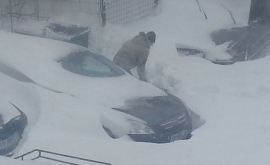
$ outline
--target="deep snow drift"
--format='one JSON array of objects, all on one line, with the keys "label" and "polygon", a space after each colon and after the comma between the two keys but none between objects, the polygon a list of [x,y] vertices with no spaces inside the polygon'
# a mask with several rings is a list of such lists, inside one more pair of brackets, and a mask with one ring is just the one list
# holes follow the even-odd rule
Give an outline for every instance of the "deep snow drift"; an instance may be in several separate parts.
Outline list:
[{"label": "deep snow drift", "polygon": [[[217,65],[198,57],[182,57],[176,52],[175,45],[182,44],[200,47],[205,50],[209,50],[214,58],[222,56],[224,47],[217,47],[210,39],[209,32],[221,28],[247,25],[249,1],[243,0],[220,0],[216,1],[210,0],[200,1],[208,17],[207,21],[199,10],[195,0],[171,0],[162,2],[163,8],[156,15],[125,27],[108,26],[103,29],[93,26],[92,41],[91,47],[111,59],[123,42],[135,35],[140,31],[147,31],[154,30],[157,34],[157,43],[152,47],[150,56],[147,65],[147,70],[150,82],[160,87],[165,88],[185,101],[191,109],[200,115],[206,122],[203,126],[193,132],[193,137],[189,140],[160,145],[130,142],[123,139],[115,140],[97,137],[88,132],[83,132],[78,129],[75,131],[71,128],[69,132],[51,129],[51,125],[44,125],[44,130],[36,131],[29,135],[26,143],[17,154],[21,154],[35,148],[47,149],[73,155],[107,161],[113,164],[123,165],[127,164],[134,165],[146,165],[150,164],[161,165],[167,164],[174,165],[182,164],[199,165],[203,164],[212,165],[222,164],[227,165],[252,165],[256,164],[265,165],[270,163],[270,149],[269,145],[270,129],[269,113],[270,101],[270,79],[269,75],[270,65],[270,57],[253,61],[241,62],[225,66]],[[57,97],[51,92],[39,89],[44,110],[50,108],[63,113],[68,108],[76,108],[87,109],[87,105],[78,100],[67,97]],[[229,14],[220,4],[222,4],[232,11],[238,24],[233,24]],[[95,115],[90,110],[89,115]],[[47,144],[47,140],[54,143]],[[5,157],[0,160],[7,161]],[[22,54],[22,59],[26,58]],[[60,144],[69,144],[64,146]]]}]

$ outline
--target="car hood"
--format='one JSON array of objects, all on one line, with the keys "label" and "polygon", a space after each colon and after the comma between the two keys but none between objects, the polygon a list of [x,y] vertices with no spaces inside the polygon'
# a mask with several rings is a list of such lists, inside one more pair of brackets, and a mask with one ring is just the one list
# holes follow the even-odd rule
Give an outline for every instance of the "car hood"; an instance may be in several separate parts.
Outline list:
[{"label": "car hood", "polygon": [[166,96],[144,97],[128,100],[125,102],[125,106],[118,108],[112,108],[114,109],[123,112],[141,119],[151,125],[153,125],[169,119],[174,117],[180,114],[187,113],[188,113],[188,109],[184,103],[179,99],[172,95],[168,95]]}]

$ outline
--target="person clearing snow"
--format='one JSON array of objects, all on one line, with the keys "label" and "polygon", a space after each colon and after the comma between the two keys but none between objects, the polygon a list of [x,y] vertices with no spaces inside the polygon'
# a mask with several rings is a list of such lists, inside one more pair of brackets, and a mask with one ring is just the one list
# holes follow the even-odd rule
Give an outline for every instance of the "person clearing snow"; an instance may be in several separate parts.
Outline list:
[{"label": "person clearing snow", "polygon": [[154,44],[156,39],[156,35],[155,32],[151,31],[147,33],[141,32],[136,36],[130,40],[125,43],[124,44],[119,50],[116,54],[113,60],[113,62],[126,71],[132,75],[131,70],[137,67],[137,72],[140,80],[143,81],[147,81],[147,79],[145,71],[145,66],[147,59],[149,55],[150,46]]}]

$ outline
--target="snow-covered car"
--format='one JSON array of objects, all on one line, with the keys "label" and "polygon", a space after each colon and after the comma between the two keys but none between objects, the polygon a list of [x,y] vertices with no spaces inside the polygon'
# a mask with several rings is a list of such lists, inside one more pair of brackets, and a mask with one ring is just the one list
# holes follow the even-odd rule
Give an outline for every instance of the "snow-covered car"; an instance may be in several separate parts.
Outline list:
[{"label": "snow-covered car", "polygon": [[221,29],[217,31],[215,31],[211,33],[211,37],[213,41],[217,45],[228,44],[226,52],[227,53],[232,56],[230,59],[226,60],[219,60],[213,61],[214,63],[227,65],[225,64],[231,64],[240,61],[246,61],[255,60],[267,56],[267,53],[269,50],[270,33],[269,28],[270,26],[267,24],[258,22],[248,26],[232,28],[230,29]]},{"label": "snow-covered car", "polygon": [[[188,139],[191,137],[192,123],[189,111],[185,105],[177,98],[171,95],[165,96],[143,97],[127,100],[125,106],[118,108],[111,108],[117,111],[125,114],[120,114],[116,117],[112,115],[102,117],[102,122],[104,130],[113,138],[118,138],[122,136],[127,135],[135,141],[146,142],[162,143]],[[122,127],[124,126],[128,125],[128,127]],[[120,115],[123,118],[119,118]]]},{"label": "snow-covered car", "polygon": [[[89,15],[84,14],[84,13],[77,14],[71,13],[73,14],[69,14],[65,13],[67,14],[60,15],[56,17],[53,17],[48,20],[38,21],[29,21],[29,20],[23,23],[21,23],[14,28],[15,33],[27,35],[39,37],[53,39],[68,42],[82,46],[87,47],[89,46],[88,39],[90,31],[91,31],[89,23]],[[82,19],[82,17],[86,17],[88,21],[83,22],[79,22],[75,20]]]},{"label": "snow-covered car", "polygon": [[[91,133],[96,136],[101,133],[96,128],[98,127],[103,128],[112,138],[118,138],[123,136],[130,137],[135,141],[152,142],[160,143],[191,138],[192,124],[188,107],[178,98],[169,94],[147,82],[143,82],[126,73],[112,62],[103,56],[88,50],[88,49],[67,43],[45,39],[42,39],[14,34],[0,33],[0,38],[5,38],[9,37],[9,40],[4,42],[2,57],[17,67],[38,84],[42,86],[57,92],[59,99],[59,94],[81,100],[88,105],[88,111],[78,108],[66,107],[62,115],[57,116],[57,121],[61,121],[54,125],[54,129],[58,127],[62,130],[73,128],[75,124],[79,125],[76,129],[84,130]],[[55,118],[54,111],[46,110],[44,118]],[[41,43],[33,48],[32,46],[37,42]],[[72,117],[72,122],[69,121],[66,116]],[[5,49],[5,47],[9,47],[13,45],[13,49]],[[26,40],[29,42],[21,42]],[[99,123],[99,125],[92,124]]]},{"label": "snow-covered car", "polygon": [[[210,50],[204,50],[200,48],[179,44],[176,45],[177,50],[180,55],[201,57],[212,62],[216,64],[224,65],[228,65],[232,64],[236,62],[254,60],[258,59],[263,58],[268,55],[269,49],[270,36],[269,25],[262,23],[255,23],[248,26],[229,28],[231,29],[221,29],[214,31],[210,34],[212,41],[218,46],[219,46],[223,49],[218,52],[214,52],[210,53]],[[216,57],[208,54],[214,54],[217,53]]]},{"label": "snow-covered car", "polygon": [[0,62],[0,83],[1,81],[0,90],[0,94],[1,92],[0,99],[0,155],[10,155],[16,148],[19,144],[20,141],[23,137],[23,133],[26,126],[28,122],[26,114],[23,112],[27,106],[22,104],[30,104],[22,97],[27,97],[26,93],[30,95],[30,93],[27,88],[24,84],[27,80],[27,77],[18,71],[13,69],[4,63]]},{"label": "snow-covered car", "polygon": [[[141,96],[134,98],[125,98],[124,106],[116,107],[112,107],[113,114],[109,112],[107,116],[102,115],[102,124],[105,131],[113,138],[118,138],[127,134],[135,141],[154,142],[160,143],[161,142],[169,142],[171,141],[187,139],[191,137],[192,126],[191,119],[189,115],[189,110],[180,99],[172,95],[168,94],[169,95],[157,96]],[[86,50],[84,51],[78,51],[70,54],[59,59],[58,62],[61,63],[62,67],[70,72],[89,77],[114,77],[125,76],[125,72],[120,69],[113,63],[104,57],[95,53]],[[115,112],[113,111],[121,112],[119,113]],[[128,126],[124,128],[123,126]]]},{"label": "snow-covered car", "polygon": [[[0,155],[6,155],[13,151],[17,146],[19,144],[20,140],[22,137],[23,132],[27,124],[27,118],[25,114],[13,104],[4,100],[0,101],[1,106],[0,117],[1,122],[0,125]],[[15,112],[15,114],[12,119],[8,120],[6,120],[7,116],[14,114]],[[20,114],[16,114],[17,111]],[[3,112],[4,110],[8,112]]]}]

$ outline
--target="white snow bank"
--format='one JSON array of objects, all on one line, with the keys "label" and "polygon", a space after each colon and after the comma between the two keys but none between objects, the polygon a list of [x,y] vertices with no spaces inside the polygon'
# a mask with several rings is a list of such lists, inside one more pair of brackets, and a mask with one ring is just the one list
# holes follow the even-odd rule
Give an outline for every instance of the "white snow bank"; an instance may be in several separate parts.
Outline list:
[{"label": "white snow bank", "polygon": [[37,161],[26,161],[28,160],[24,161],[18,160],[4,157],[0,157],[1,163],[3,165],[51,165],[51,164],[39,162]]}]

